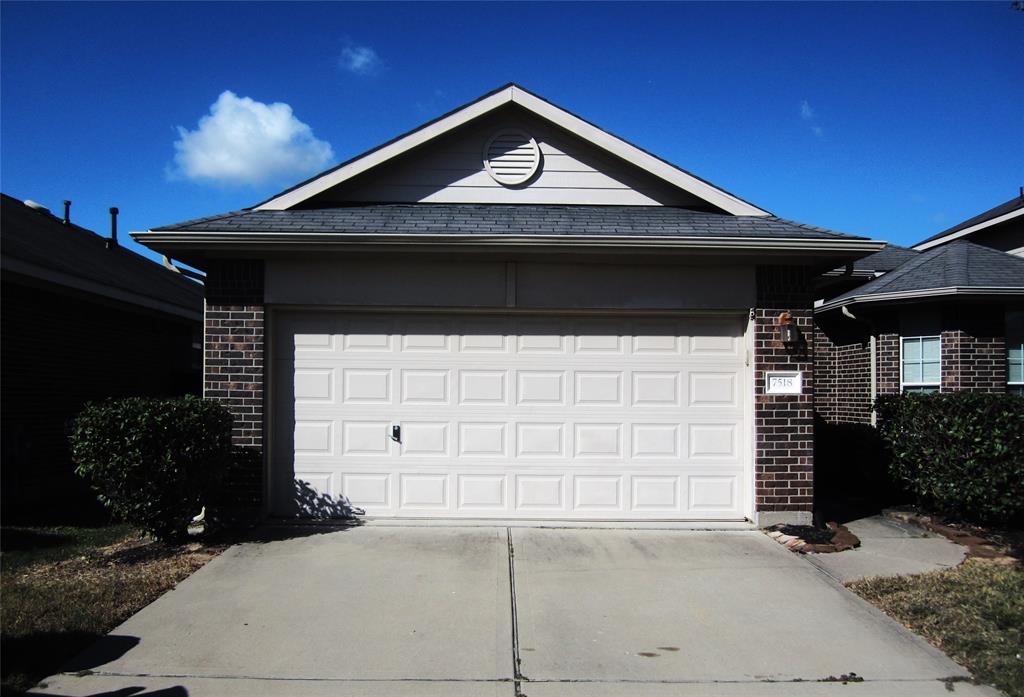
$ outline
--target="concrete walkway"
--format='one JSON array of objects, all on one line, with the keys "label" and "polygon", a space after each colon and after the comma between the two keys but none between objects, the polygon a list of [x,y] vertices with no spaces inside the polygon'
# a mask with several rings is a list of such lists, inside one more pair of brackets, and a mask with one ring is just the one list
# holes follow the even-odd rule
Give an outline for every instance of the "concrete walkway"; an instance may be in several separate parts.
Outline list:
[{"label": "concrete walkway", "polygon": [[962,562],[966,553],[966,548],[934,533],[928,532],[916,526],[882,516],[874,516],[847,523],[846,527],[861,540],[861,547],[839,553],[805,555],[809,562],[837,580],[843,583],[874,576],[890,576],[916,574],[953,568]]},{"label": "concrete walkway", "polygon": [[[503,696],[770,696],[901,695],[918,697],[958,695],[997,695],[995,691],[954,680],[966,673],[946,656],[846,590],[821,571],[758,532],[722,532],[516,528],[439,528],[369,526],[281,541],[233,547],[131,619],[32,694],[187,697],[200,695]],[[854,672],[863,682],[841,682]]]}]

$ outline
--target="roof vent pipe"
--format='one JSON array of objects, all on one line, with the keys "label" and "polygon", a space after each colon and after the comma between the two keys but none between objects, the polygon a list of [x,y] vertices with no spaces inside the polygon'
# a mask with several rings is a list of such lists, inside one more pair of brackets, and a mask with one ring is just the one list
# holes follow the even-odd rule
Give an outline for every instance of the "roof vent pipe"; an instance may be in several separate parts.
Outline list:
[{"label": "roof vent pipe", "polygon": [[120,210],[116,207],[110,207],[109,211],[111,215],[111,236],[107,242],[107,248],[110,249],[118,246],[117,233],[117,216]]},{"label": "roof vent pipe", "polygon": [[64,200],[63,202],[64,208],[63,224],[68,225],[71,223],[70,216],[71,200]]}]

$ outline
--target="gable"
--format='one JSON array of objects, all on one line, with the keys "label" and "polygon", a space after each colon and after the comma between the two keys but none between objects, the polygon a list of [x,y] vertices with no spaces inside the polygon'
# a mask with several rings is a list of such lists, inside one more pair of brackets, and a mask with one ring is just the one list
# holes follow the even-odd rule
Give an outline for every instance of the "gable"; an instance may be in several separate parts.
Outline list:
[{"label": "gable", "polygon": [[[592,144],[514,105],[507,105],[362,175],[331,188],[307,200],[302,207],[320,207],[349,203],[470,203],[600,205],[666,205],[713,209],[706,201],[645,172],[636,166],[603,152]],[[502,165],[502,153],[494,139],[515,138],[519,133],[535,142],[537,152],[529,145],[519,148],[505,158],[507,166],[521,163],[523,174],[533,174],[521,183],[502,183],[516,179],[487,170],[485,149],[491,144],[492,161]]]},{"label": "gable", "polygon": [[[254,207],[258,210],[278,210],[358,203],[545,203],[572,205],[672,205],[743,216],[767,216],[771,214],[601,129],[515,85],[508,85],[353,159],[281,193]],[[514,177],[493,177],[493,167],[484,166],[484,149],[495,134],[511,130],[528,133],[523,149],[509,152],[506,164],[538,150],[541,158],[531,177],[521,182]]]}]

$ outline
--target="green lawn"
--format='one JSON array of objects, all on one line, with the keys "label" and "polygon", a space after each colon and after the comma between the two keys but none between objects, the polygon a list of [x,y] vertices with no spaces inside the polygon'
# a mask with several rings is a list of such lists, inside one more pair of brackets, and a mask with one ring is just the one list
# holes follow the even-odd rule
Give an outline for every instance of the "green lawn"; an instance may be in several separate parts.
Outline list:
[{"label": "green lawn", "polygon": [[198,544],[170,547],[155,542],[124,525],[95,528],[56,527],[46,528],[4,528],[0,533],[2,548],[0,578],[0,642],[2,648],[2,685],[4,693],[26,691],[42,678],[58,671],[64,663],[197,569],[217,553]]},{"label": "green lawn", "polygon": [[935,645],[966,668],[981,682],[994,685],[1011,697],[1024,697],[1024,569],[973,558],[955,569],[912,576],[870,579],[849,584],[850,588]]}]

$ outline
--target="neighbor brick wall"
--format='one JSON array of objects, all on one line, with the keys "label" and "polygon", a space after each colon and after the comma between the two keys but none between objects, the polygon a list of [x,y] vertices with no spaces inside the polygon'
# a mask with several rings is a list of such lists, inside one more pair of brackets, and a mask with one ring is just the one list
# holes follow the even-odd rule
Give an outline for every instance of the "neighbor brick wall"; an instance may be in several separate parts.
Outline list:
[{"label": "neighbor brick wall", "polygon": [[233,443],[245,452],[231,472],[223,490],[224,498],[219,504],[230,518],[258,516],[262,512],[263,486],[264,354],[265,339],[263,262],[259,260],[214,260],[207,265],[204,359],[204,396],[224,403],[234,416]]},{"label": "neighbor brick wall", "polygon": [[[755,451],[756,509],[760,512],[811,512],[813,505],[813,414],[814,400],[813,349],[814,341],[812,277],[804,268],[761,266],[757,270],[757,308],[754,312],[755,392],[754,417],[756,438]],[[797,370],[803,372],[803,393],[798,395],[767,395],[764,391],[765,373],[771,370]],[[795,347],[784,347],[779,340],[778,315],[789,311],[804,340]]]},{"label": "neighbor brick wall", "polygon": [[1006,391],[1007,370],[1005,336],[976,336],[971,332],[959,329],[943,331],[941,335],[942,353],[942,391],[969,391],[1002,393]]}]

